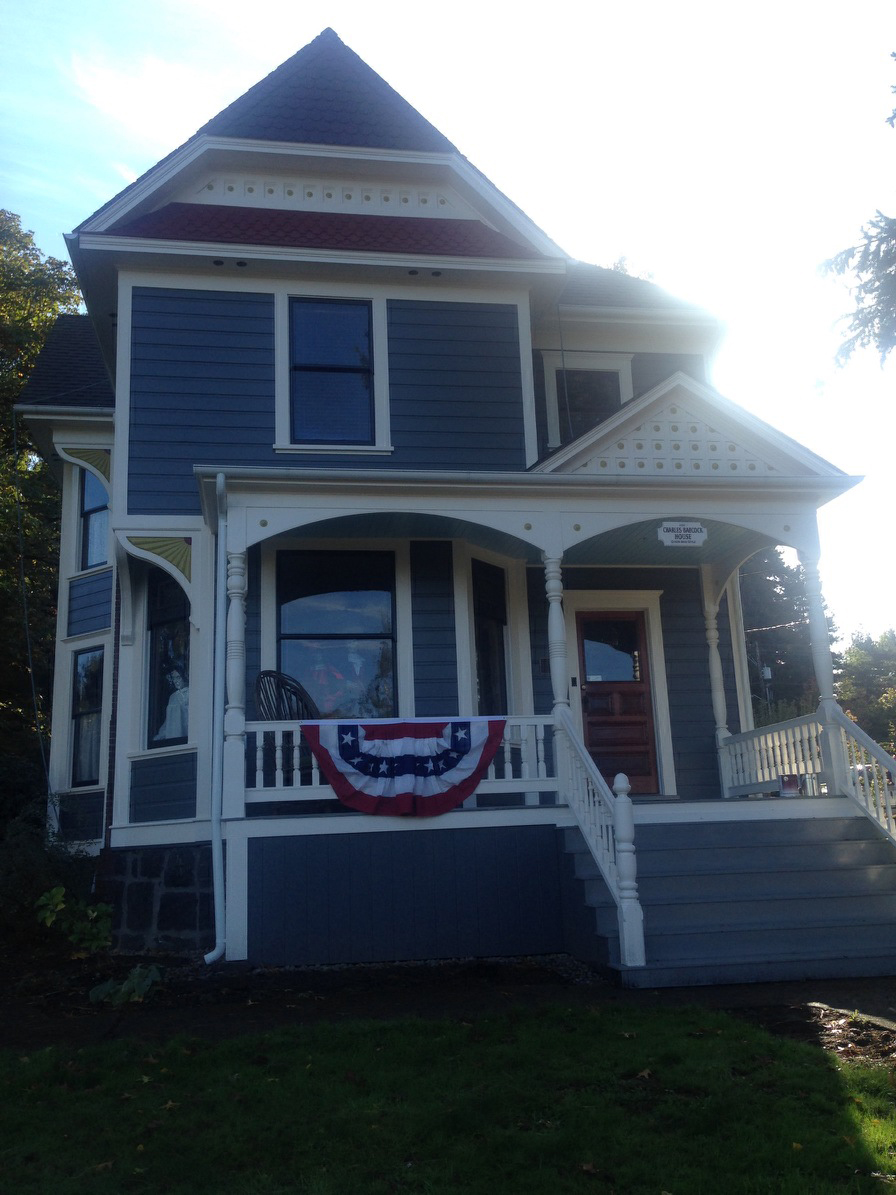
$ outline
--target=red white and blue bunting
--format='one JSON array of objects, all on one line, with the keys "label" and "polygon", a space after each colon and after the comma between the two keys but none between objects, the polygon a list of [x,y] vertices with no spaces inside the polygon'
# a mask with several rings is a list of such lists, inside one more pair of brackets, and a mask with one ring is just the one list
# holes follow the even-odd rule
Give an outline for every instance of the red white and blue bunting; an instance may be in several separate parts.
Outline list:
[{"label": "red white and blue bunting", "polygon": [[492,761],[503,738],[505,719],[474,718],[445,721],[406,720],[357,723],[333,722],[302,722],[302,731],[324,775],[341,802],[363,813],[425,817],[440,814],[457,807],[476,790]]}]

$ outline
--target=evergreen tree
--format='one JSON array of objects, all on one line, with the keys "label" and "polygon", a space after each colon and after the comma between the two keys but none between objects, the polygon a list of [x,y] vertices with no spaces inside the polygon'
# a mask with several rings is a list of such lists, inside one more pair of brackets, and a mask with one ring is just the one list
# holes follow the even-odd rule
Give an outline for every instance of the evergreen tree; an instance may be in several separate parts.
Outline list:
[{"label": "evergreen tree", "polygon": [[756,554],[740,568],[741,592],[755,725],[762,726],[815,711],[819,697],[812,656],[805,577],[801,567],[786,564],[778,548],[770,548]]},{"label": "evergreen tree", "polygon": [[[853,291],[856,307],[849,320],[846,337],[837,355],[839,361],[845,362],[857,347],[876,347],[883,362],[896,345],[896,219],[877,210],[874,217],[863,227],[859,243],[842,251],[825,264],[826,271],[842,275],[850,275],[854,280]],[[886,119],[891,126],[896,127],[896,110]]]},{"label": "evergreen tree", "polygon": [[891,754],[896,754],[896,630],[890,629],[876,639],[869,635],[856,634],[840,660],[836,689],[838,701],[860,727]]},{"label": "evergreen tree", "polygon": [[[59,313],[78,311],[80,298],[72,269],[59,260],[42,254],[15,214],[0,209],[0,646],[0,826],[43,786],[38,731],[45,732],[48,726],[53,644],[55,640],[56,569],[58,550],[58,492],[46,464],[38,457],[24,424],[12,412],[51,326]],[[31,636],[26,635],[26,613]]]}]

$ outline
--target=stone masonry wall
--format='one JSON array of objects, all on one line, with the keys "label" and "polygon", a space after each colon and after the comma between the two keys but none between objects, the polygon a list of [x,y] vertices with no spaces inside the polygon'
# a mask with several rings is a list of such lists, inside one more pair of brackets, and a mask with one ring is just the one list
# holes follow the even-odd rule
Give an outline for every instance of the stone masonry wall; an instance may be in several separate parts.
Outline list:
[{"label": "stone masonry wall", "polygon": [[113,932],[115,948],[126,952],[162,951],[189,953],[209,950],[214,944],[214,909],[210,844],[186,845],[117,849],[104,851],[99,885],[102,896],[114,909]]}]

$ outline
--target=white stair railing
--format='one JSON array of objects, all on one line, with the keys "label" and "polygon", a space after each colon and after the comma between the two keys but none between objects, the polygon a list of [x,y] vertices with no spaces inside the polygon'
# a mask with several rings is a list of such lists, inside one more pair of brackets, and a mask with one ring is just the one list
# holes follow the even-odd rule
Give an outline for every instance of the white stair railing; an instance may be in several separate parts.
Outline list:
[{"label": "white stair railing", "polygon": [[643,917],[637,889],[633,810],[627,778],[622,774],[616,775],[613,792],[607,785],[577,732],[568,708],[559,705],[556,710],[558,771],[561,775],[568,806],[574,815],[591,853],[617,906],[621,963],[630,966],[644,966],[646,962]]},{"label": "white stair railing", "polygon": [[724,795],[730,797],[780,792],[784,776],[798,776],[800,796],[848,796],[896,843],[896,761],[834,703],[829,701],[819,713],[728,737],[720,746],[719,753]]},{"label": "white stair railing", "polygon": [[877,823],[892,841],[896,842],[896,825],[893,806],[896,783],[896,760],[892,757],[837,706],[829,715],[834,724],[827,733],[839,732],[841,748],[846,757],[846,794],[858,804],[869,818]]}]

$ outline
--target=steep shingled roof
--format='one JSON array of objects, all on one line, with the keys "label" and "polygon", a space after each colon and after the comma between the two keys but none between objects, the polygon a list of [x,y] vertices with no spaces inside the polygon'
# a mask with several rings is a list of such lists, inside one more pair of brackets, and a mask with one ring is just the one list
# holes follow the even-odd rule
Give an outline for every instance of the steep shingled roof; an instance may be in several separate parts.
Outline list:
[{"label": "steep shingled roof", "polygon": [[135,219],[123,221],[110,230],[111,235],[142,238],[227,244],[259,245],[344,251],[423,254],[502,259],[532,259],[538,254],[501,233],[476,221],[337,213],[303,212],[179,203],[173,203]]},{"label": "steep shingled roof", "polygon": [[619,271],[582,262],[569,262],[566,283],[559,299],[561,305],[588,307],[640,308],[671,308],[682,310],[693,306],[671,295],[651,281],[631,276]]},{"label": "steep shingled roof", "polygon": [[73,407],[100,409],[114,407],[114,393],[91,320],[87,315],[60,315],[50,331],[30,377],[18,401],[21,405]]},{"label": "steep shingled roof", "polygon": [[455,153],[456,147],[405,100],[329,28],[200,128],[196,134],[255,140],[425,152]]}]

